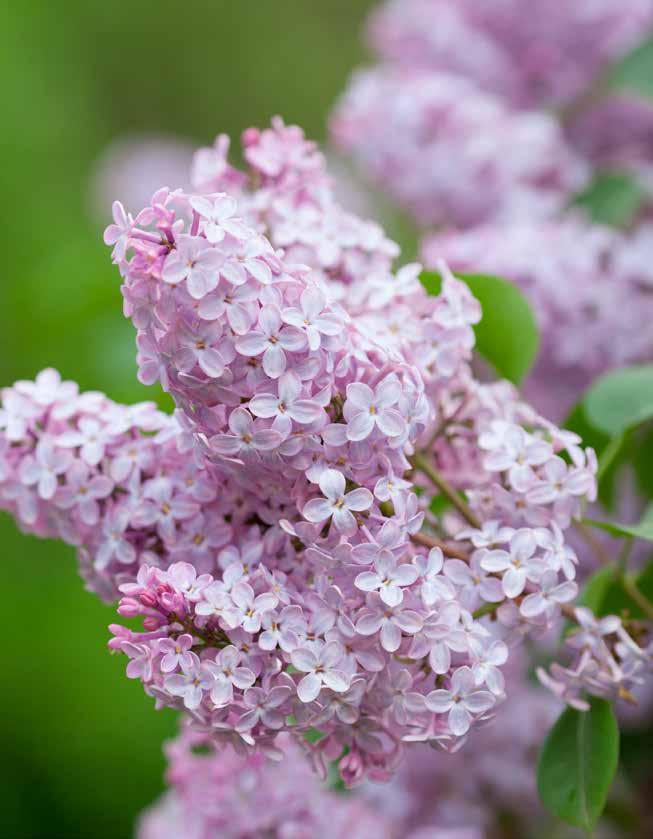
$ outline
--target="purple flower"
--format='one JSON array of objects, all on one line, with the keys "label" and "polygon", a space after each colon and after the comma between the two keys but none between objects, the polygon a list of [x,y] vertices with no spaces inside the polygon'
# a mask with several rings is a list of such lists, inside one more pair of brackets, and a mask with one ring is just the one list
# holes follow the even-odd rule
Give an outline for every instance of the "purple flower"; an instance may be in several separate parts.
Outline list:
[{"label": "purple flower", "polygon": [[248,357],[263,355],[263,369],[268,376],[273,379],[279,378],[287,368],[286,352],[296,352],[302,350],[306,344],[306,339],[302,332],[291,326],[283,326],[280,312],[277,306],[271,304],[261,307],[258,322],[259,329],[238,337],[235,344],[237,352]]},{"label": "purple flower", "polygon": [[167,257],[164,264],[162,275],[164,282],[175,285],[185,280],[189,294],[195,299],[199,300],[217,287],[219,276],[218,271],[224,259],[221,253],[212,247],[211,243],[204,239],[183,235],[178,237],[175,248]]},{"label": "purple flower", "polygon": [[403,588],[411,585],[418,578],[418,571],[416,567],[407,563],[398,565],[396,559],[390,551],[382,551],[374,562],[374,571],[368,571],[358,574],[354,581],[357,588],[366,592],[378,591],[383,602],[392,607],[399,605],[403,599]]},{"label": "purple flower", "polygon": [[175,639],[169,638],[165,638],[158,641],[158,652],[163,655],[160,664],[161,671],[165,673],[170,673],[180,667],[187,670],[192,667],[193,661],[190,651],[193,645],[193,639],[191,635],[187,634],[182,634]]},{"label": "purple flower", "polygon": [[207,663],[200,663],[199,659],[194,653],[190,653],[190,660],[181,664],[182,673],[166,676],[163,683],[164,689],[173,696],[182,698],[185,707],[192,711],[199,707],[206,693],[211,690],[215,681],[215,677]]},{"label": "purple flower", "polygon": [[353,512],[361,512],[368,509],[372,505],[373,499],[372,493],[367,489],[361,488],[345,493],[346,482],[343,474],[337,470],[327,469],[323,473],[319,481],[319,486],[325,498],[311,500],[303,508],[303,515],[309,522],[320,523],[332,518],[336,529],[346,535],[352,535],[358,528]]},{"label": "purple flower", "polygon": [[387,376],[374,390],[362,382],[355,382],[347,385],[347,397],[343,411],[347,424],[347,438],[352,441],[365,440],[376,427],[387,437],[400,437],[405,430],[405,422],[398,410],[392,406],[397,404],[401,395],[401,389],[396,378]]},{"label": "purple flower", "polygon": [[342,663],[343,651],[342,647],[337,641],[330,641],[316,650],[307,648],[295,649],[291,654],[291,660],[294,667],[298,670],[306,674],[297,685],[297,693],[300,700],[305,703],[311,702],[317,698],[323,686],[338,693],[344,693],[349,687],[349,680],[345,673],[338,666]]},{"label": "purple flower", "polygon": [[243,731],[253,728],[259,721],[264,725],[276,731],[282,728],[285,722],[286,714],[279,710],[291,695],[291,688],[286,685],[277,685],[267,692],[260,688],[250,688],[245,691],[243,698],[243,704],[248,710],[241,716],[236,725],[236,730]]},{"label": "purple flower", "polygon": [[244,408],[236,408],[229,417],[229,426],[230,434],[219,434],[212,437],[209,442],[211,447],[217,454],[227,457],[238,455],[245,455],[268,451],[277,448],[284,438],[278,430],[266,427],[259,421],[254,421],[248,411]]},{"label": "purple flower", "polygon": [[215,657],[215,662],[206,661],[205,666],[213,676],[215,680],[211,688],[210,699],[216,707],[223,707],[230,704],[233,699],[233,687],[244,690],[253,686],[256,676],[248,667],[239,666],[242,658],[241,652],[234,646],[230,645],[221,650]]},{"label": "purple flower", "polygon": [[403,608],[401,604],[394,607],[387,606],[377,593],[372,593],[368,598],[366,608],[362,610],[356,623],[356,632],[367,636],[379,633],[380,645],[387,651],[393,653],[399,648],[402,638],[402,632],[408,635],[414,634],[422,628],[422,619],[416,611]]},{"label": "purple flower", "polygon": [[429,711],[440,714],[448,713],[448,722],[451,732],[456,736],[463,736],[470,728],[474,715],[486,712],[495,704],[495,698],[491,692],[476,689],[473,672],[469,667],[463,666],[455,670],[451,679],[451,686],[450,690],[438,689],[431,692],[426,696],[426,705]]}]

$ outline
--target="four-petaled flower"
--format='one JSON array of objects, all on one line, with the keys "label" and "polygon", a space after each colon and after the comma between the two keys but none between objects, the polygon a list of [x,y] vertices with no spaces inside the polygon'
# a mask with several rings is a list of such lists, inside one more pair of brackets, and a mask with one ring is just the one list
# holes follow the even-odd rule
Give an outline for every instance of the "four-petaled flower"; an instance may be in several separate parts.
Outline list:
[{"label": "four-petaled flower", "polygon": [[418,578],[418,571],[416,567],[408,563],[398,564],[393,554],[388,550],[380,552],[374,563],[374,571],[366,571],[358,574],[355,580],[356,587],[365,592],[378,591],[383,602],[392,607],[399,605],[403,599],[403,588],[411,585]]},{"label": "four-petaled flower", "polygon": [[372,493],[367,488],[357,488],[345,494],[346,482],[344,475],[337,470],[327,469],[321,475],[318,484],[325,498],[318,498],[310,500],[303,508],[303,515],[308,521],[319,524],[331,518],[337,530],[346,535],[350,535],[356,532],[358,526],[353,513],[365,511],[372,505],[373,499]]},{"label": "four-petaled flower", "polygon": [[293,667],[306,674],[297,685],[297,695],[302,702],[309,703],[316,699],[324,686],[338,693],[343,693],[349,688],[350,680],[344,671],[338,666],[342,664],[343,650],[341,644],[336,641],[330,641],[319,648],[303,648],[295,649],[291,654],[291,660]]},{"label": "four-petaled flower", "polygon": [[182,662],[181,667],[183,673],[175,673],[166,677],[163,683],[164,689],[173,696],[182,698],[185,706],[189,710],[194,710],[198,708],[202,701],[206,692],[210,691],[213,686],[215,678],[207,663],[201,662],[198,656],[194,653],[190,653],[190,661]]},{"label": "four-petaled flower", "polygon": [[275,379],[280,377],[286,369],[287,365],[286,352],[298,352],[306,347],[306,337],[301,331],[292,326],[283,326],[280,312],[277,306],[269,303],[261,308],[258,320],[258,330],[251,331],[237,338],[235,346],[238,353],[250,357],[263,355],[262,363],[264,372],[271,378]]},{"label": "four-petaled flower", "polygon": [[211,688],[210,696],[213,703],[217,707],[223,707],[231,703],[234,695],[233,691],[234,687],[244,691],[254,684],[256,676],[249,668],[240,665],[242,654],[235,646],[229,645],[217,653],[214,660],[204,662],[205,666],[213,676],[215,680]]},{"label": "four-petaled flower", "polygon": [[170,252],[165,261],[162,273],[162,278],[164,282],[175,285],[186,279],[186,286],[191,297],[200,300],[218,286],[219,276],[219,269],[225,257],[206,239],[184,235],[180,235],[177,239],[175,249]]},{"label": "four-petaled flower", "polygon": [[347,422],[347,438],[353,442],[366,439],[376,427],[387,437],[400,437],[405,430],[405,422],[400,412],[395,407],[401,395],[401,388],[397,379],[393,376],[388,376],[373,389],[361,382],[355,382],[347,385],[347,396],[342,412]]},{"label": "four-petaled flower", "polygon": [[491,692],[477,689],[472,669],[464,665],[455,670],[451,678],[451,689],[438,689],[431,692],[426,696],[426,705],[429,711],[439,714],[448,713],[448,725],[453,735],[460,736],[466,734],[470,727],[474,716],[488,711],[497,701]]}]

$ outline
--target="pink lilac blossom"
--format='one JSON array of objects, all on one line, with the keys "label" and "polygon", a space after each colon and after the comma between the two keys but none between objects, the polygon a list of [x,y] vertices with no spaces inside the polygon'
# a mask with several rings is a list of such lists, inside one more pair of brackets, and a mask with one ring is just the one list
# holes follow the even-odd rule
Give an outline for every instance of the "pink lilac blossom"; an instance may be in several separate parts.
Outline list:
[{"label": "pink lilac blossom", "polygon": [[614,94],[591,104],[569,119],[566,130],[570,144],[585,158],[598,167],[630,172],[647,191],[649,198],[653,188],[653,107],[650,100],[629,94]]},{"label": "pink lilac blossom", "polygon": [[571,662],[566,667],[555,661],[547,672],[543,667],[537,670],[539,680],[558,697],[574,708],[583,711],[588,709],[587,694],[610,700],[625,699],[637,704],[632,692],[646,683],[653,671],[653,643],[650,638],[649,627],[630,620],[628,629],[617,615],[610,615],[597,619],[590,610],[583,607],[576,607],[573,614],[578,627],[568,633],[566,644],[574,654]]},{"label": "pink lilac blossom", "polygon": [[202,467],[195,465],[182,444],[182,435],[175,419],[160,412],[150,403],[123,407],[97,392],[80,393],[72,382],[62,382],[56,370],[42,370],[35,382],[19,381],[11,388],[3,388],[0,415],[0,436],[10,444],[1,451],[0,508],[8,510],[23,529],[43,537],[59,538],[77,548],[81,572],[89,588],[107,600],[116,600],[120,583],[132,580],[142,564],[165,567],[175,560],[189,560],[198,569],[211,569],[216,565],[219,549],[230,541],[230,527],[225,518],[226,510],[217,499],[219,488]]},{"label": "pink lilac blossom", "polygon": [[535,820],[544,819],[535,784],[535,764],[543,732],[549,729],[559,712],[559,703],[555,697],[530,682],[527,677],[528,659],[517,649],[512,649],[509,669],[512,688],[500,713],[491,724],[480,727],[464,748],[451,755],[415,743],[410,759],[404,762],[393,779],[384,786],[364,784],[360,796],[403,835],[441,836],[436,830],[469,831],[469,836],[500,836],[508,822],[514,835],[529,835]]},{"label": "pink lilac blossom", "polygon": [[538,321],[542,338],[541,352],[525,388],[526,394],[540,410],[556,419],[562,419],[594,377],[608,369],[648,359],[653,352],[653,340],[649,326],[653,317],[653,276],[650,265],[651,239],[647,224],[628,234],[588,222],[579,215],[569,214],[556,221],[482,226],[466,232],[435,234],[425,239],[421,252],[427,265],[434,268],[442,257],[457,271],[474,271],[495,274],[516,282],[528,297]]},{"label": "pink lilac blossom", "polygon": [[368,839],[372,836],[382,839],[393,839],[396,835],[385,821],[375,814],[371,806],[360,800],[340,795],[322,786],[310,769],[300,747],[287,737],[280,738],[272,752],[275,760],[262,754],[244,757],[230,749],[216,751],[207,735],[184,728],[177,740],[167,744],[169,792],[141,816],[137,832],[138,839],[225,839],[240,839],[244,837],[273,836],[282,839],[312,839],[319,836],[359,839]]},{"label": "pink lilac blossom", "polygon": [[[577,438],[538,416],[508,383],[480,384],[469,368],[481,306],[443,264],[443,292],[430,298],[419,282],[419,265],[392,271],[392,248],[376,227],[372,239],[342,239],[336,250],[302,245],[303,265],[292,242],[282,250],[276,225],[278,200],[309,207],[314,218],[339,216],[320,154],[299,129],[275,120],[271,130],[245,132],[246,173],[229,167],[224,140],[201,159],[209,193],[158,190],[149,206],[132,216],[116,206],[117,227],[107,237],[123,279],[124,310],[136,328],[140,378],[168,389],[177,405],[175,419],[151,419],[152,408],[115,406],[99,394],[77,396],[73,386],[65,386],[65,400],[52,372],[38,400],[34,383],[20,383],[3,393],[2,499],[28,530],[49,536],[62,520],[86,567],[103,572],[104,594],[120,590],[119,616],[143,618],[143,632],[115,624],[110,646],[128,657],[127,677],[139,679],[158,705],[182,710],[190,725],[216,743],[249,754],[269,750],[282,731],[298,739],[315,727],[323,736],[306,750],[320,774],[335,760],[345,784],[390,778],[410,742],[429,742],[454,751],[497,711],[510,687],[503,675],[509,643],[550,626],[575,593],[573,554],[560,561],[562,532],[595,494],[595,456]],[[93,484],[98,520],[90,537],[77,503],[66,507],[90,473],[120,484],[106,497],[107,484]],[[458,503],[437,516],[427,509],[432,494],[426,477],[434,468],[451,487],[439,499]],[[61,514],[55,500],[68,462],[78,462]],[[228,315],[236,293],[245,287],[235,323]],[[344,213],[348,229],[364,230],[366,224]],[[524,561],[519,587],[506,575]],[[37,447],[51,447],[38,462]]]},{"label": "pink lilac blossom", "polygon": [[579,96],[608,65],[638,42],[653,22],[653,4],[648,0],[630,0],[618,3],[611,0],[532,0],[525,15],[522,0],[484,0],[483,4],[471,0],[387,0],[372,14],[369,24],[369,36],[372,46],[383,59],[400,65],[456,73],[473,80],[489,91],[499,95],[518,107],[539,107],[563,104]]},{"label": "pink lilac blossom", "polygon": [[353,155],[366,173],[414,216],[421,226],[442,225],[468,227],[491,220],[511,221],[525,215],[537,218],[548,217],[563,208],[570,196],[584,185],[587,175],[586,164],[570,150],[554,117],[538,111],[513,111],[504,102],[463,77],[442,72],[382,65],[356,74],[332,115],[331,128],[336,145]]}]

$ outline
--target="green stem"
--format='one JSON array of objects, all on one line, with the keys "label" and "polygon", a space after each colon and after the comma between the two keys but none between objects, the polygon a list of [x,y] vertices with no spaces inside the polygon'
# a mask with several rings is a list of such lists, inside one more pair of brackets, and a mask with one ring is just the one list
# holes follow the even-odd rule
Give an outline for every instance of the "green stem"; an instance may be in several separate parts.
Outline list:
[{"label": "green stem", "polygon": [[462,497],[448,482],[439,472],[430,461],[420,454],[416,452],[410,459],[414,468],[422,472],[426,475],[437,488],[450,500],[452,504],[471,526],[480,530],[481,526],[480,521]]},{"label": "green stem", "polygon": [[624,576],[622,582],[624,588],[633,601],[641,610],[648,620],[653,620],[653,605],[643,593],[641,592],[633,578],[628,576]]},{"label": "green stem", "polygon": [[472,613],[472,616],[475,620],[485,615],[492,614],[497,610],[501,603],[491,603],[487,602]]}]

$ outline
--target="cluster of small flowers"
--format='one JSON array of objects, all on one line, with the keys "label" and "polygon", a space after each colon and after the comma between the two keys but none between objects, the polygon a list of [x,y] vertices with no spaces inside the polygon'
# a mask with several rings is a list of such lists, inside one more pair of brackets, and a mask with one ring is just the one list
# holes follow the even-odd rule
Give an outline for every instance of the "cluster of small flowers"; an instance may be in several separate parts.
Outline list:
[{"label": "cluster of small flowers", "polygon": [[535,785],[534,762],[542,731],[551,727],[560,705],[552,694],[537,688],[525,678],[526,659],[515,651],[509,666],[516,683],[494,724],[481,727],[466,748],[452,755],[417,744],[388,785],[364,784],[356,797],[336,795],[321,785],[306,763],[306,747],[282,734],[268,755],[243,755],[228,749],[218,753],[207,733],[184,726],[178,740],[167,744],[169,792],[144,813],[140,821],[139,839],[163,839],[180,834],[183,825],[184,836],[199,837],[258,835],[266,830],[279,836],[376,836],[392,839],[402,837],[432,839],[479,839],[496,834],[498,812],[524,831],[540,808]]},{"label": "cluster of small flowers", "polygon": [[383,786],[367,784],[361,788],[361,797],[372,804],[375,810],[401,829],[400,835],[406,835],[430,825],[462,831],[466,829],[472,837],[501,835],[502,825],[509,821],[515,836],[528,835],[535,820],[542,813],[536,786],[535,763],[543,732],[549,729],[560,712],[560,704],[556,697],[527,679],[528,657],[514,649],[508,667],[511,690],[501,710],[491,725],[480,727],[464,748],[451,755],[417,744],[389,783]]},{"label": "cluster of small flowers", "polygon": [[299,745],[289,738],[279,737],[275,756],[279,763],[273,763],[263,755],[241,756],[230,750],[215,752],[205,734],[184,728],[177,740],[167,744],[169,792],[141,816],[137,834],[139,839],[236,839],[267,836],[282,839],[313,839],[320,836],[391,839],[392,834],[386,821],[377,816],[369,805],[357,798],[345,797],[325,788],[311,771]]},{"label": "cluster of small flowers", "polygon": [[[145,634],[115,626],[112,646],[129,655],[128,676],[140,679],[159,703],[183,709],[216,740],[244,750],[266,750],[280,731],[317,728],[325,734],[310,750],[319,769],[334,758],[346,783],[392,775],[406,741],[434,741],[451,748],[503,698],[507,647],[501,637],[544,626],[575,593],[574,570],[560,532],[594,489],[594,461],[579,448],[577,438],[558,431],[520,403],[509,385],[483,386],[474,381],[468,364],[480,308],[465,285],[456,281],[442,264],[443,292],[430,299],[417,280],[420,266],[378,274],[353,261],[331,277],[318,247],[302,251],[314,264],[298,266],[237,214],[238,206],[271,205],[270,194],[300,192],[301,184],[325,182],[321,159],[299,131],[277,122],[270,131],[245,133],[246,156],[261,176],[260,193],[226,162],[224,140],[202,153],[196,167],[220,171],[220,186],[237,194],[159,191],[135,220],[116,205],[116,222],[105,234],[124,279],[125,310],[137,327],[141,381],[159,381],[174,396],[184,434],[193,436],[196,454],[223,487],[238,487],[239,499],[230,517],[231,543],[219,554],[217,566],[203,574],[190,562],[141,567],[136,581],[122,585],[121,616],[144,615]],[[421,534],[425,511],[406,476],[419,439],[428,437],[437,466],[468,494],[473,510],[460,505],[472,529],[441,528],[460,539],[456,547],[437,538],[440,524]],[[396,333],[382,322],[395,307],[414,310]],[[481,616],[504,600],[505,619],[495,627]],[[434,433],[451,411],[460,415],[446,434]],[[260,231],[269,227],[264,213],[254,218]],[[558,455],[567,450],[571,467]]]},{"label": "cluster of small flowers", "polygon": [[576,401],[579,393],[603,370],[651,358],[653,354],[653,339],[648,326],[653,318],[653,278],[650,265],[652,238],[646,225],[629,234],[588,222],[580,215],[568,214],[558,221],[526,221],[509,225],[487,225],[463,232],[436,234],[424,240],[422,254],[426,264],[433,266],[443,257],[455,271],[480,271],[504,277],[517,283],[530,299],[543,339],[540,356],[526,386],[527,397],[547,416],[561,420]]},{"label": "cluster of small flowers", "polygon": [[571,195],[585,185],[587,165],[570,150],[554,117],[543,112],[513,110],[500,99],[476,86],[473,81],[447,72],[383,65],[356,74],[332,116],[331,132],[338,146],[353,154],[362,167],[424,226],[450,224],[462,228],[492,220],[510,221],[523,216],[545,217],[562,210]]},{"label": "cluster of small flowers", "polygon": [[653,191],[653,106],[650,99],[624,93],[608,96],[580,111],[571,118],[567,126],[567,134],[570,144],[586,159],[597,167],[631,172],[640,186],[646,189],[649,199]]},{"label": "cluster of small flowers", "polygon": [[118,585],[133,580],[142,564],[165,567],[174,561],[187,560],[200,570],[214,567],[218,549],[230,541],[231,529],[225,518],[228,498],[217,499],[219,487],[188,455],[188,447],[174,418],[159,412],[151,402],[123,407],[97,392],[80,393],[76,384],[63,381],[55,370],[45,369],[33,381],[20,381],[3,390],[0,411],[0,508],[8,510],[24,530],[43,537],[58,538],[78,548],[80,568],[89,588],[108,601],[119,597]]},{"label": "cluster of small flowers", "polygon": [[649,0],[629,0],[617,3],[612,0],[559,0],[532,0],[525,15],[522,0],[486,0],[481,4],[472,0],[386,0],[371,17],[369,31],[370,43],[382,57],[392,62],[435,70],[449,70],[472,79],[481,86],[520,107],[540,107],[565,103],[582,93],[609,62],[629,49],[653,21],[653,3]]},{"label": "cluster of small flowers", "polygon": [[213,147],[202,148],[195,154],[191,175],[192,187],[199,192],[225,191],[238,200],[238,212],[249,225],[264,234],[276,249],[283,249],[286,262],[309,265],[317,276],[326,282],[335,281],[349,285],[361,277],[387,277],[399,252],[398,246],[388,239],[380,226],[344,210],[335,197],[333,180],[328,176],[325,158],[313,142],[307,140],[299,126],[286,126],[280,117],[274,117],[270,128],[262,130],[251,128],[243,132],[242,143],[247,172],[237,171],[228,162],[229,138],[224,135],[218,137]]},{"label": "cluster of small flowers", "polygon": [[568,634],[566,644],[575,654],[573,662],[566,668],[555,661],[548,671],[540,667],[537,672],[539,680],[558,697],[574,708],[587,711],[589,705],[585,697],[589,694],[613,701],[619,699],[637,703],[631,692],[645,683],[653,671],[653,643],[651,636],[650,625],[631,620],[626,627],[618,616],[612,615],[597,619],[590,610],[583,607],[576,607],[572,612],[578,628]]},{"label": "cluster of small flowers", "polygon": [[[334,140],[358,159],[364,169],[410,212],[422,228],[444,227],[423,241],[423,257],[429,267],[444,257],[455,269],[492,272],[515,281],[526,291],[540,323],[544,346],[527,387],[527,397],[546,415],[560,421],[591,378],[611,367],[650,359],[652,349],[647,326],[651,316],[650,199],[639,212],[639,228],[623,236],[590,222],[566,207],[599,166],[626,168],[636,174],[646,193],[653,194],[652,141],[653,112],[648,103],[626,96],[580,99],[609,61],[633,47],[653,21],[653,1],[641,0],[620,4],[607,0],[551,4],[537,0],[524,16],[521,3],[507,0],[482,4],[444,0],[389,0],[372,17],[369,31],[381,61],[370,70],[357,74],[332,116]],[[554,102],[565,107],[558,116],[546,108]]]},{"label": "cluster of small flowers", "polygon": [[[167,420],[150,406],[118,407],[99,394],[81,394],[50,370],[3,393],[3,500],[26,528],[43,535],[61,534],[81,548],[82,564],[93,570],[92,586],[110,596],[119,588],[121,617],[144,616],[144,633],[116,625],[110,646],[129,656],[128,677],[139,678],[158,704],[180,708],[215,741],[249,752],[270,750],[279,732],[318,729],[325,735],[309,749],[319,770],[335,758],[345,783],[390,777],[399,762],[404,742],[428,741],[453,750],[504,696],[505,641],[547,625],[575,592],[573,555],[561,537],[584,497],[593,497],[595,462],[574,437],[536,416],[507,384],[480,385],[468,367],[481,307],[442,264],[443,293],[430,299],[417,280],[419,265],[381,274],[349,264],[350,275],[329,276],[317,248],[304,251],[317,265],[298,266],[237,215],[237,201],[224,193],[187,194],[163,189],[135,219],[118,205],[105,237],[124,278],[125,311],[137,328],[139,376],[146,383],[161,382],[177,401],[176,417]],[[248,132],[248,153],[261,169],[277,161],[279,184],[262,183],[263,196],[288,184],[325,181],[321,161],[301,133],[277,123],[270,132]],[[423,527],[428,496],[408,472],[425,458],[444,497],[459,503]],[[225,178],[240,199],[253,206],[259,195],[224,160]],[[498,623],[485,615],[498,610]]]}]

